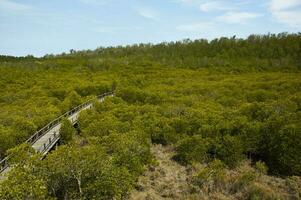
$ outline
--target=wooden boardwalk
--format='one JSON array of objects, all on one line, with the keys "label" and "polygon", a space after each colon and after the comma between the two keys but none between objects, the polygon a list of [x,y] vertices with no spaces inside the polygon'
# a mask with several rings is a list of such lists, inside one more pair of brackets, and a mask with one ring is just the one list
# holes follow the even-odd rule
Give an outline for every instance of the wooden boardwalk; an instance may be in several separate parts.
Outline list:
[{"label": "wooden boardwalk", "polygon": [[[78,118],[81,111],[92,108],[94,99],[92,99],[78,106],[67,112],[51,122],[31,136],[26,142],[30,144],[36,151],[40,153],[44,156],[55,146],[58,142],[60,138],[60,133],[59,135],[61,124],[61,119],[65,117],[69,119],[73,125],[77,123]],[[9,157],[7,157],[0,162],[0,180],[4,178],[7,173],[12,169],[9,165]],[[105,98],[105,97],[112,96],[115,94],[112,92],[108,92],[110,93],[105,93],[97,97],[98,101],[103,102]]]}]

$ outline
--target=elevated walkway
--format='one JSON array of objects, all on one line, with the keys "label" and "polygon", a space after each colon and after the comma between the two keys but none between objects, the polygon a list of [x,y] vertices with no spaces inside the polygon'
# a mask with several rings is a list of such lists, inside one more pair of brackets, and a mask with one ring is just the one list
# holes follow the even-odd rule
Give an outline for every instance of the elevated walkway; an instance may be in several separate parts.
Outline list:
[{"label": "elevated walkway", "polygon": [[[93,101],[96,99],[92,99],[80,105],[65,113],[51,122],[49,123],[44,127],[39,130],[29,138],[26,142],[32,146],[36,151],[40,153],[44,156],[46,156],[49,151],[59,142],[60,138],[60,133],[61,121],[64,117],[70,120],[73,125],[77,123],[78,118],[81,111],[88,109],[91,109],[93,106]],[[11,168],[9,164],[9,156],[5,158],[0,162],[0,180],[4,178],[6,173],[9,172]],[[110,96],[114,96],[114,92],[109,92],[98,96],[97,99],[99,102],[103,102],[106,97]]]}]

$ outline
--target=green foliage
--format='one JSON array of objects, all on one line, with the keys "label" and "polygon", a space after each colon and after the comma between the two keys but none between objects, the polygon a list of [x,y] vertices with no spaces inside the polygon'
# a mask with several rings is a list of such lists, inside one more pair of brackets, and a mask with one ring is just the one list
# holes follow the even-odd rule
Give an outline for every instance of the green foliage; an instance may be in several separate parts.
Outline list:
[{"label": "green foliage", "polygon": [[138,175],[142,173],[145,165],[150,163],[151,159],[150,151],[149,142],[142,133],[131,132],[126,135],[121,135],[114,133],[108,136],[103,138],[99,141],[99,145],[105,147],[106,151],[113,156],[113,161],[116,165],[122,167],[126,167],[133,175]]},{"label": "green foliage", "polygon": [[90,145],[79,148],[72,146],[63,146],[47,157],[41,169],[41,176],[46,180],[46,184],[54,197],[63,198],[67,196],[73,199],[120,199],[127,194],[128,190],[132,187],[133,181],[133,177],[128,170],[121,166],[116,166],[101,147],[93,145]]},{"label": "green foliage", "polygon": [[289,125],[284,124],[287,118],[278,117],[267,122],[263,132],[265,137],[265,140],[260,148],[268,166],[271,172],[276,174],[291,175],[291,174],[300,175],[301,173],[301,162],[300,158],[301,154],[301,145],[300,143],[301,139],[300,132],[301,128],[297,125]]},{"label": "green foliage", "polygon": [[[218,71],[231,71],[235,73],[240,73],[244,71],[251,71],[274,70],[285,69],[289,70],[294,69],[300,69],[299,59],[300,51],[299,42],[300,44],[300,33],[294,34],[281,33],[277,35],[273,34],[263,35],[251,35],[246,39],[239,39],[234,37],[228,38],[224,37],[210,41],[203,39],[193,41],[188,39],[180,41],[167,43],[166,42],[155,45],[151,44],[136,44],[131,46],[121,47],[99,48],[92,52],[79,52],[65,56],[61,54],[61,57],[75,58],[86,54],[86,59],[93,67],[98,68],[97,65],[105,66],[106,69],[116,66],[129,67],[137,66],[145,68],[154,66],[180,67],[193,69],[208,68]],[[100,56],[102,60],[95,64],[90,57]]]},{"label": "green foliage", "polygon": [[117,91],[117,95],[121,97],[124,100],[130,103],[140,103],[155,104],[159,104],[167,97],[160,95],[162,94],[157,94],[149,93],[137,88],[129,87],[128,88],[124,88],[120,90]]},{"label": "green foliage", "polygon": [[199,162],[203,162],[207,160],[207,155],[206,155],[208,147],[207,141],[203,139],[199,136],[194,136],[187,138],[180,141],[176,148],[176,150],[177,154],[174,157],[174,159],[183,164],[188,164],[194,161]]},{"label": "green foliage", "polygon": [[48,191],[43,181],[39,179],[35,176],[28,173],[21,168],[16,168],[11,172],[10,172],[6,180],[0,182],[0,199],[12,199],[17,200],[32,199],[49,200],[53,198],[48,197]]},{"label": "green foliage", "polygon": [[37,127],[30,121],[23,118],[18,118],[16,119],[15,120],[15,126],[17,129],[18,130],[22,132],[31,133],[35,131]]},{"label": "green foliage", "polygon": [[144,103],[146,99],[146,95],[142,90],[134,88],[125,88],[125,89],[117,91],[117,95],[121,97],[124,100],[130,103],[133,103],[140,102]]},{"label": "green foliage", "polygon": [[64,100],[61,105],[61,110],[66,111],[67,111],[81,104],[81,98],[77,93],[76,91],[71,91],[73,92],[70,92]]},{"label": "green foliage", "polygon": [[37,159],[37,156],[35,150],[28,144],[24,143],[20,145],[8,150],[8,154],[10,155],[9,159],[9,163],[13,164],[11,165],[24,166],[30,164]]},{"label": "green foliage", "polygon": [[165,118],[156,118],[151,121],[148,122],[151,123],[147,126],[149,126],[147,130],[150,135],[151,135],[151,139],[153,143],[166,145],[172,143],[170,142],[174,142],[176,139],[176,134],[173,130],[169,123],[169,120]]},{"label": "green foliage", "polygon": [[75,90],[77,91],[75,92],[81,96],[89,96],[95,94],[102,94],[106,92],[111,91],[111,90],[110,86],[106,85],[87,85],[82,86],[77,86]]},{"label": "green foliage", "polygon": [[102,175],[96,178],[98,179],[93,182],[94,183],[89,184],[87,188],[84,189],[84,192],[88,194],[85,195],[85,199],[97,199],[101,200],[114,199],[123,199],[127,195],[128,191],[132,189],[134,184],[134,181],[132,176],[127,169],[123,168],[117,168],[113,166],[109,167],[106,167],[102,173]]},{"label": "green foliage", "polygon": [[255,163],[255,168],[258,173],[263,174],[267,174],[268,168],[264,162],[259,161]]},{"label": "green foliage", "polygon": [[0,138],[3,138],[0,141],[0,158],[4,158],[4,156],[6,152],[6,150],[13,146],[14,142],[13,140],[14,140],[13,134],[11,130],[6,127],[5,127],[1,125],[0,126]]},{"label": "green foliage", "polygon": [[36,153],[32,147],[27,144],[23,144],[21,145],[9,150],[8,152],[10,156],[8,160],[11,166],[15,167],[10,169],[7,173],[5,178],[0,180],[0,199],[15,199],[19,200],[28,199],[40,199],[44,200],[49,199],[53,199],[49,197],[47,188],[42,178],[36,175],[37,167],[40,162],[40,155]]},{"label": "green foliage", "polygon": [[71,142],[75,135],[76,131],[73,126],[71,122],[69,122],[71,121],[65,118],[63,118],[61,122],[61,127],[59,132],[60,136],[60,140],[62,144],[66,144],[70,142]]},{"label": "green foliage", "polygon": [[220,139],[217,145],[216,152],[216,157],[221,160],[226,164],[231,167],[234,167],[238,165],[240,161],[244,158],[243,152],[243,148],[242,144],[238,138],[228,135],[226,135]]}]

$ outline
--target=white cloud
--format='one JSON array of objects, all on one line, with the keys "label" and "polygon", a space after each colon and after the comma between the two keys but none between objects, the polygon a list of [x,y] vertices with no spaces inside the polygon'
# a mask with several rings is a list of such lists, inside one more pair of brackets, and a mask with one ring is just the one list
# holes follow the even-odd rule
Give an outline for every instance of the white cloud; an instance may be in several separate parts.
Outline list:
[{"label": "white cloud", "polygon": [[270,5],[271,10],[281,10],[290,9],[295,7],[301,5],[301,0],[271,0]]},{"label": "white cloud", "polygon": [[208,2],[201,3],[200,6],[200,10],[204,12],[220,11],[223,10],[231,10],[236,9],[232,6],[227,5],[221,1],[206,1]]},{"label": "white cloud", "polygon": [[214,24],[209,22],[198,22],[200,23],[186,24],[177,26],[176,29],[183,32],[196,32],[212,30],[214,28]]},{"label": "white cloud", "polygon": [[138,14],[143,17],[148,19],[157,20],[158,18],[158,13],[154,10],[150,8],[138,8],[137,11]]},{"label": "white cloud", "polygon": [[292,27],[300,27],[301,25],[301,0],[270,0],[269,9],[272,15],[275,19],[281,23],[287,24],[288,25]]},{"label": "white cloud", "polygon": [[261,14],[249,12],[228,12],[216,18],[217,20],[218,21],[232,24],[236,23],[243,24],[252,19],[254,19],[262,16]]},{"label": "white cloud", "polygon": [[19,3],[9,0],[0,0],[0,9],[8,12],[19,12],[26,11],[31,9],[31,7],[27,5]]}]

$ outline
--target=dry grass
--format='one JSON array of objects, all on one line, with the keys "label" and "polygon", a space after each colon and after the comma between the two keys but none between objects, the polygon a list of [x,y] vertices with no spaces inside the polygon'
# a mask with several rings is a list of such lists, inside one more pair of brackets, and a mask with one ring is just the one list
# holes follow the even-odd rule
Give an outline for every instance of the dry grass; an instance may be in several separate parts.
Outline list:
[{"label": "dry grass", "polygon": [[169,147],[164,147],[161,145],[154,145],[152,148],[152,152],[155,157],[157,161],[157,166],[151,166],[144,176],[140,177],[139,182],[137,188],[131,195],[130,199],[134,200],[151,199],[181,199],[184,195],[189,193],[189,189],[187,181],[188,177],[186,168],[171,160],[173,153],[172,149]]},{"label": "dry grass", "polygon": [[301,177],[296,177],[280,178],[266,175],[257,171],[246,161],[234,170],[222,169],[210,176],[206,176],[206,170],[212,171],[209,166],[205,165],[197,164],[185,167],[180,165],[171,159],[174,153],[172,147],[168,147],[155,144],[152,148],[152,152],[158,162],[154,166],[150,166],[148,171],[144,175],[140,177],[136,190],[131,193],[130,200],[137,200],[183,199],[192,200],[228,200],[232,199],[239,200],[278,200],[282,199],[297,200],[301,199]]}]

